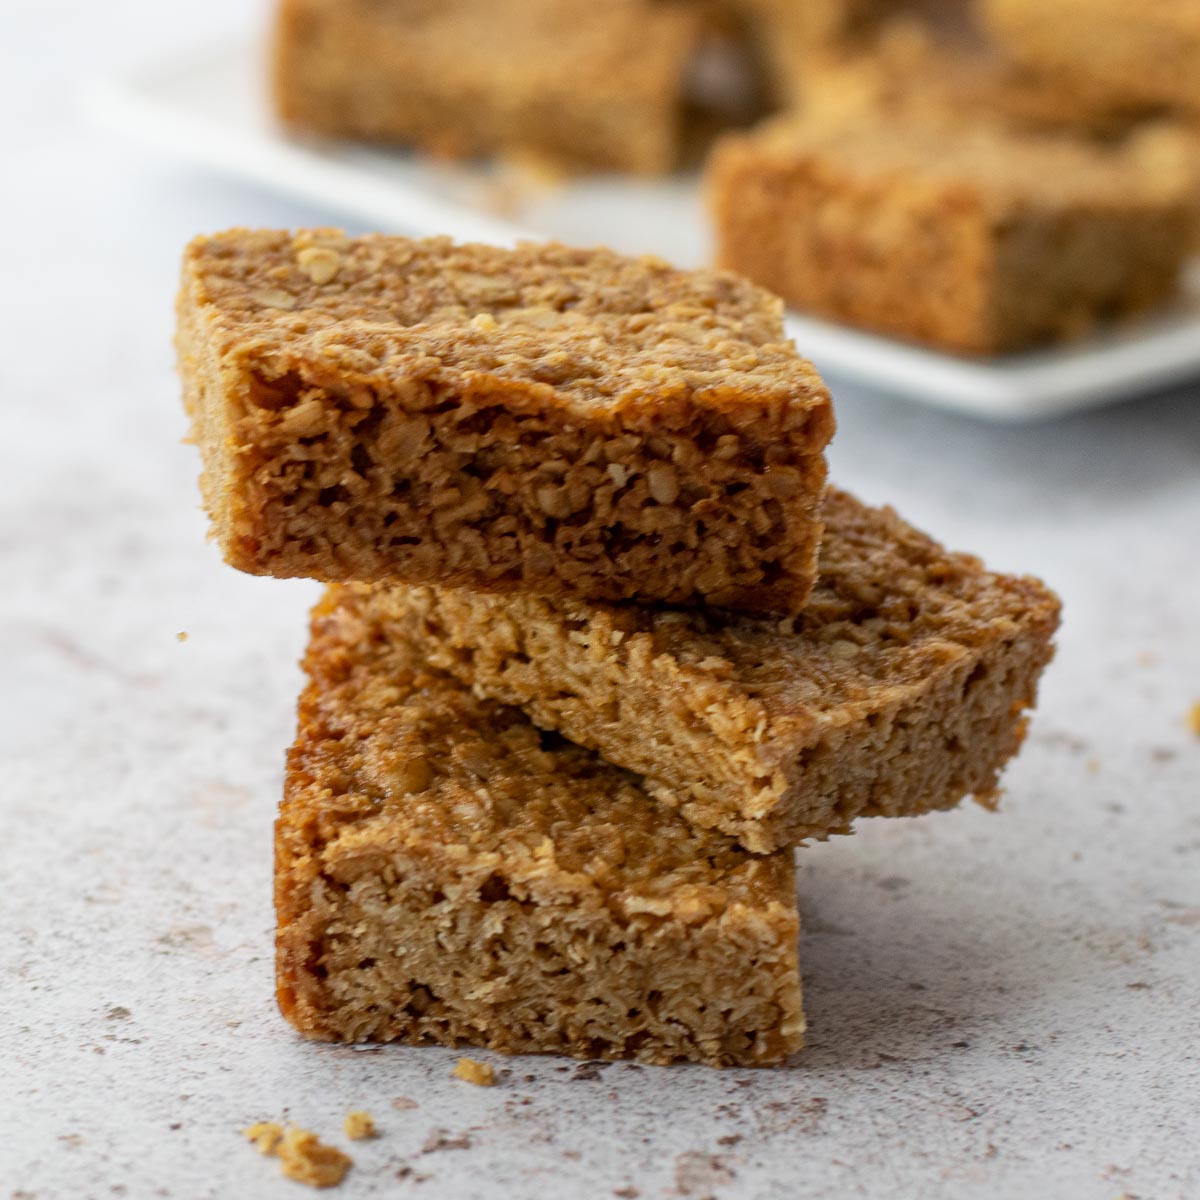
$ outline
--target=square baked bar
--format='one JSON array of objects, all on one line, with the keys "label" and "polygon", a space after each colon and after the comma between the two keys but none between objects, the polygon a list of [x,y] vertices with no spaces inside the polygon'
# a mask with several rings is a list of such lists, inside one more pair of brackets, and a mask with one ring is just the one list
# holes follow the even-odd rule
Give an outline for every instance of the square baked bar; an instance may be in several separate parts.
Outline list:
[{"label": "square baked bar", "polygon": [[1133,150],[1066,135],[1022,133],[996,124],[919,119],[915,111],[892,118],[787,120],[721,141],[710,160],[708,183],[720,264],[740,272],[809,313],[962,353],[996,354],[1083,335],[1105,320],[1140,313],[1168,300],[1177,291],[1193,221],[1187,180],[1145,171]]},{"label": "square baked bar", "polygon": [[792,854],[752,856],[726,836],[697,830],[653,802],[635,777],[554,736],[541,734],[520,711],[475,698],[466,687],[426,667],[417,648],[382,628],[358,589],[333,587],[315,610],[296,742],[288,758],[285,798],[276,828],[276,875],[278,1000],[285,1017],[304,1035],[325,1040],[427,1043],[663,1063],[686,1061],[743,1066],[774,1064],[800,1047],[804,1027],[797,959],[798,924]]},{"label": "square baked bar", "polygon": [[406,143],[449,157],[502,153],[539,157],[561,165],[659,173],[674,167],[680,150],[688,62],[704,34],[703,7],[683,0],[441,0],[284,0],[278,5],[273,54],[273,91],[277,113],[286,125],[306,132]]},{"label": "square baked bar", "polygon": [[905,816],[951,807],[968,794],[988,802],[1004,765],[1019,747],[1059,617],[1059,600],[1036,580],[989,573],[975,558],[949,552],[886,509],[872,509],[836,490],[827,498],[820,580],[803,615],[778,621],[694,611],[562,601],[527,596],[499,599],[446,588],[376,588],[359,601],[386,636],[420,641],[431,661],[471,685],[478,694],[522,706],[535,722],[646,776],[647,791],[699,827],[718,827],[758,853],[847,829],[859,815]]},{"label": "square baked bar", "polygon": [[334,231],[233,232],[193,241],[185,256],[177,338],[185,398],[204,463],[202,488],[226,560],[251,573],[348,581],[424,582],[597,598],[712,604],[751,611],[795,612],[804,606],[815,572],[826,445],[834,429],[829,396],[819,376],[785,338],[779,301],[733,275],[675,270],[658,260],[529,243],[514,250],[381,236],[349,240]]}]

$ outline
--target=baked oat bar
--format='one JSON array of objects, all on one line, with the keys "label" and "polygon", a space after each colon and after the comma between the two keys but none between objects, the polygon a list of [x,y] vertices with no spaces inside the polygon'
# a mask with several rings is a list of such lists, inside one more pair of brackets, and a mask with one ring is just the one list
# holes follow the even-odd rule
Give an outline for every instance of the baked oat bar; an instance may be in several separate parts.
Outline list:
[{"label": "baked oat bar", "polygon": [[845,830],[860,815],[902,816],[949,808],[971,793],[986,802],[995,794],[1000,770],[1019,747],[1059,617],[1059,601],[1037,580],[993,574],[973,558],[949,552],[886,509],[873,509],[835,490],[826,503],[820,580],[803,615],[779,621],[702,612],[564,601],[527,596],[499,599],[446,588],[376,588],[360,601],[383,636],[419,640],[432,662],[472,685],[477,694],[524,707],[533,720],[647,777],[646,790],[699,827],[721,829],[757,853]]},{"label": "baked oat bar", "polygon": [[1043,74],[1054,76],[1090,93],[1122,97],[1132,101],[1178,107],[1200,115],[1200,5],[1193,0],[1054,0],[981,0],[982,19],[992,34],[1015,58]]},{"label": "baked oat bar", "polygon": [[349,240],[335,231],[233,232],[195,240],[186,252],[177,336],[185,398],[204,463],[202,488],[226,560],[251,573],[345,581],[433,582],[492,590],[719,605],[751,611],[797,612],[808,596],[815,568],[826,444],[834,427],[828,394],[818,375],[785,338],[778,301],[732,275],[677,271],[659,261],[531,243],[513,250],[381,236]]},{"label": "baked oat bar", "polygon": [[445,156],[504,153],[538,157],[561,165],[658,173],[675,166],[680,149],[689,59],[703,40],[705,25],[702,6],[680,0],[440,0],[284,0],[278,5],[273,56],[273,92],[277,113],[286,125],[301,131],[412,144]]},{"label": "baked oat bar", "polygon": [[285,798],[276,828],[277,994],[283,1014],[305,1036],[327,1040],[425,1043],[663,1063],[684,1061],[743,1066],[774,1064],[801,1047],[803,1025],[797,958],[798,927],[792,854],[753,856],[720,834],[698,831],[651,800],[636,777],[607,764],[591,752],[539,732],[518,710],[477,699],[466,688],[427,667],[415,646],[381,627],[361,588],[334,586],[315,610],[297,742],[289,754]]},{"label": "baked oat bar", "polygon": [[922,120],[912,112],[887,118],[786,120],[721,140],[710,161],[708,182],[720,265],[737,270],[806,312],[961,353],[996,354],[1083,335],[1105,320],[1141,313],[1169,300],[1177,290],[1194,217],[1184,178],[1142,171],[1134,151],[1063,135],[1023,133],[993,124]]}]

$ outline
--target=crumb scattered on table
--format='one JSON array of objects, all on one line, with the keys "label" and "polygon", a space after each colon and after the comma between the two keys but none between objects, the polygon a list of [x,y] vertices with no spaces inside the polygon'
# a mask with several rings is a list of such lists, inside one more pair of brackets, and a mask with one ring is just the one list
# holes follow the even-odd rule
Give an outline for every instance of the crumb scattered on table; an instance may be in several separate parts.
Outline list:
[{"label": "crumb scattered on table", "polygon": [[402,1096],[397,1096],[391,1102],[391,1107],[396,1110],[411,1110],[419,1107],[417,1102],[408,1097]]},{"label": "crumb scattered on table", "polygon": [[343,1126],[346,1136],[352,1140],[362,1140],[377,1137],[377,1132],[373,1116],[366,1110],[356,1110],[347,1114],[344,1120]]},{"label": "crumb scattered on table", "polygon": [[496,1081],[494,1068],[490,1065],[465,1057],[460,1059],[453,1072],[453,1076],[475,1085],[483,1087],[489,1087],[494,1085]]},{"label": "crumb scattered on table", "polygon": [[271,1122],[259,1122],[246,1127],[242,1131],[244,1135],[262,1155],[275,1155],[284,1133],[283,1127],[277,1123]]},{"label": "crumb scattered on table", "polygon": [[1188,715],[1188,724],[1190,729],[1195,735],[1200,736],[1200,701],[1196,701],[1192,706]]},{"label": "crumb scattered on table", "polygon": [[187,641],[189,634],[185,631],[179,631],[176,635],[176,640],[182,643]]},{"label": "crumb scattered on table", "polygon": [[244,1128],[242,1132],[264,1156],[276,1155],[280,1160],[281,1170],[286,1177],[314,1188],[324,1188],[338,1185],[353,1164],[349,1157],[335,1147],[321,1142],[315,1133],[291,1125],[286,1130],[275,1122],[260,1122]]},{"label": "crumb scattered on table", "polygon": [[352,1164],[352,1159],[337,1148],[321,1142],[315,1133],[292,1126],[285,1133],[278,1150],[282,1172],[287,1177],[315,1188],[333,1187],[339,1184]]}]

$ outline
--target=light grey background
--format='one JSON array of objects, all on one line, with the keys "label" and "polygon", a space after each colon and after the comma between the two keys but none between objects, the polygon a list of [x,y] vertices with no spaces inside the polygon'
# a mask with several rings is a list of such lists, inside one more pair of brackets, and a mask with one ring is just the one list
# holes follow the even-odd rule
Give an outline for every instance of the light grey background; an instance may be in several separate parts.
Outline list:
[{"label": "light grey background", "polygon": [[[1191,1197],[1200,1193],[1200,742],[1184,721],[1200,692],[1200,387],[1041,427],[998,429],[836,387],[841,429],[832,455],[836,479],[997,566],[1043,574],[1066,598],[1066,624],[1033,731],[997,816],[976,808],[906,823],[865,823],[857,836],[800,854],[809,1048],[788,1068],[770,1072],[604,1067],[595,1079],[558,1060],[489,1060],[511,1075],[487,1091],[448,1078],[456,1055],[433,1050],[362,1050],[302,1044],[275,1014],[271,980],[270,829],[293,712],[311,584],[255,580],[226,569],[206,539],[169,348],[178,253],[188,236],[234,224],[295,224],[336,219],[160,160],[87,124],[75,103],[80,80],[260,19],[237,0],[183,6],[127,0],[105,4],[8,2],[0,42],[0,217],[0,679],[0,1197],[285,1197],[305,1194],[239,1138],[240,1125],[286,1115],[341,1142],[340,1119],[352,1107],[373,1110],[384,1136],[359,1146],[341,1196],[605,1196],[632,1186],[644,1197]],[[420,1152],[436,1129],[469,1136],[470,1148]]]}]

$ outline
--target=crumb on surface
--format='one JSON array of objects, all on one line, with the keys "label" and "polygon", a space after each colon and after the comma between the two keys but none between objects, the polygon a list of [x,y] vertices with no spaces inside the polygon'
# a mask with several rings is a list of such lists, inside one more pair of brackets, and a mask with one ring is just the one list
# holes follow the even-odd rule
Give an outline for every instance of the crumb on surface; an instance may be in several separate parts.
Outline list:
[{"label": "crumb on surface", "polygon": [[1192,733],[1200,738],[1200,699],[1192,705],[1189,711],[1188,718],[1188,725]]},{"label": "crumb on surface", "polygon": [[242,1132],[264,1156],[276,1156],[280,1159],[281,1171],[286,1177],[314,1188],[332,1187],[340,1184],[353,1160],[335,1147],[322,1143],[315,1133],[293,1126],[284,1127],[274,1122],[259,1122],[244,1128]]},{"label": "crumb on surface", "polygon": [[391,1102],[391,1108],[398,1110],[411,1110],[419,1107],[418,1103],[410,1098],[405,1096],[397,1096]]},{"label": "crumb on surface", "polygon": [[495,1069],[490,1065],[468,1058],[464,1057],[459,1060],[452,1074],[455,1077],[475,1085],[483,1087],[489,1087],[494,1085],[496,1081]]},{"label": "crumb on surface", "polygon": [[272,1155],[276,1153],[284,1132],[283,1127],[277,1123],[271,1122],[259,1122],[246,1127],[242,1131],[245,1137],[249,1140],[262,1155]]},{"label": "crumb on surface", "polygon": [[281,1171],[287,1177],[317,1189],[339,1185],[353,1161],[337,1148],[321,1142],[315,1133],[292,1126],[286,1130],[277,1152],[281,1162]]},{"label": "crumb on surface", "polygon": [[176,633],[176,640],[181,643],[186,642],[189,636],[186,631],[180,631]]},{"label": "crumb on surface", "polygon": [[362,1140],[377,1137],[377,1131],[373,1117],[367,1110],[356,1110],[347,1114],[344,1120],[343,1126],[346,1136],[352,1140]]}]

